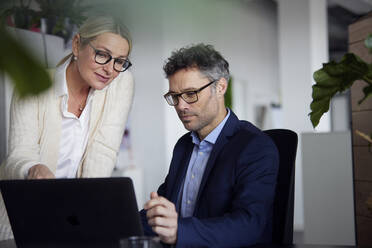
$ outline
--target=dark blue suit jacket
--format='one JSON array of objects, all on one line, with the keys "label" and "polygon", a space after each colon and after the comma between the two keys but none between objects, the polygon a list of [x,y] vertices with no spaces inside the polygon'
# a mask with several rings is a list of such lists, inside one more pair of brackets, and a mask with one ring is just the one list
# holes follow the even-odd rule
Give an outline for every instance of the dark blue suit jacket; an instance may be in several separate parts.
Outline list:
[{"label": "dark blue suit jacket", "polygon": [[[250,123],[239,120],[232,111],[215,144],[209,158],[201,183],[194,211],[193,217],[179,218],[178,225],[177,247],[236,247],[247,246],[259,243],[267,243],[271,241],[272,231],[272,210],[279,160],[277,149],[271,139]],[[158,194],[165,197],[179,207],[178,199],[193,149],[193,143],[189,132],[179,139],[175,146],[169,172],[164,183],[158,188]],[[141,212],[145,233],[149,235],[153,234],[147,223],[145,212],[143,209]]]}]

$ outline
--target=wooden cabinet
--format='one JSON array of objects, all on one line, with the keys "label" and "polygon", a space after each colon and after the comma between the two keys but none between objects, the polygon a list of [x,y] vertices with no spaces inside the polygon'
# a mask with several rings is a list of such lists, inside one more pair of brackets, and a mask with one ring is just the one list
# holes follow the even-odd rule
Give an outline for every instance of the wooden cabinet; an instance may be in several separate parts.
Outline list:
[{"label": "wooden cabinet", "polygon": [[[364,81],[358,81],[352,86],[351,91],[352,127],[353,139],[352,138],[353,154],[354,182],[355,212],[356,226],[356,238],[358,246],[372,246],[372,210],[368,209],[366,201],[367,201],[368,197],[372,197],[372,150],[368,148],[368,142],[355,134],[355,130],[358,130],[368,134],[372,134],[372,97],[371,97],[360,105],[358,105],[358,101],[361,99],[363,94],[362,89],[366,84]],[[372,34],[372,15],[368,15],[349,26],[349,51],[354,53],[369,63],[372,63],[372,54],[369,54],[368,50],[364,45],[364,41],[368,34]]]}]

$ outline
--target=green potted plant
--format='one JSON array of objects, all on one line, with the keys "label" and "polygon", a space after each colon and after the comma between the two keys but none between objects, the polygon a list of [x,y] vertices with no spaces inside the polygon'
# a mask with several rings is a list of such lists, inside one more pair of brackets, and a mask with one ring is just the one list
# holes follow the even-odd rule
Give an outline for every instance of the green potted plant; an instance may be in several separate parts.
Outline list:
[{"label": "green potted plant", "polygon": [[11,26],[18,28],[40,32],[41,30],[45,33],[62,37],[66,43],[71,37],[74,27],[79,25],[87,18],[82,14],[90,9],[90,7],[81,3],[84,1],[76,0],[34,0],[39,9],[31,9],[30,6],[31,0],[26,1],[21,0],[18,2],[12,1],[2,7],[3,11],[0,11],[0,17],[3,23],[6,23]]},{"label": "green potted plant", "polygon": [[[5,27],[6,21],[4,16],[14,15],[18,26],[29,29],[31,26],[31,22],[28,22],[33,18],[29,18],[34,12],[29,9],[30,1],[24,4],[24,1],[20,1],[20,5],[18,9],[14,6],[14,2],[6,1],[0,1],[1,18],[0,27],[0,52],[3,56],[0,56],[0,71],[5,72],[10,77],[15,89],[21,96],[34,95],[46,90],[52,83],[50,77],[45,69],[30,53],[27,49],[8,33],[8,31]],[[29,15],[27,18],[23,18],[21,12],[26,16]]]},{"label": "green potted plant", "polygon": [[[312,87],[312,98],[313,100],[310,105],[311,111],[309,115],[314,129],[319,123],[319,121],[323,114],[329,111],[330,100],[338,93],[340,93],[350,89],[353,84],[358,80],[362,80],[366,84],[363,89],[363,97],[358,102],[359,106],[368,98],[372,96],[372,64],[365,61],[353,53],[346,53],[339,62],[332,61],[328,63],[324,63],[322,68],[314,72],[313,77],[316,83]],[[356,134],[360,136],[368,142],[370,149],[372,142],[372,134],[368,134],[356,129]],[[372,33],[365,40],[364,44],[368,49],[370,54],[372,51]],[[366,203],[367,203],[368,208],[372,210],[372,193],[370,196]]]},{"label": "green potted plant", "polygon": [[30,53],[20,42],[10,35],[6,26],[12,26],[21,29],[35,31],[40,31],[41,27],[41,20],[43,19],[47,25],[45,33],[59,36],[63,38],[65,42],[69,39],[73,31],[74,25],[80,25],[86,18],[81,14],[90,7],[82,6],[82,1],[76,0],[36,0],[33,2],[38,5],[39,9],[31,9],[31,0],[22,0],[14,1],[0,1],[0,30],[2,34],[0,37],[0,51],[2,55],[0,59],[0,71],[4,72],[10,77],[16,91],[22,96],[37,94],[48,88],[51,84],[51,80],[43,65],[36,59]]},{"label": "green potted plant", "polygon": [[50,87],[52,83],[48,73],[42,65],[16,40],[8,32],[1,24],[0,27],[0,31],[2,35],[0,35],[0,52],[3,56],[0,56],[0,70],[6,73],[12,79],[11,81],[14,85],[15,90],[22,96],[35,95],[45,90]]},{"label": "green potted plant", "polygon": [[46,25],[46,33],[59,36],[65,39],[65,43],[70,39],[73,32],[74,27],[79,25],[87,18],[81,14],[90,9],[90,7],[81,3],[84,1],[76,0],[35,0],[41,10],[35,12],[35,20],[40,26],[43,19]]},{"label": "green potted plant", "polygon": [[16,5],[14,0],[12,1],[5,1],[0,5],[1,9],[0,13],[1,21],[4,25],[5,21],[8,25],[12,25],[19,28],[28,30],[31,29],[34,23],[34,19],[36,12],[36,11],[30,8],[31,0],[26,1],[20,0],[18,4]]},{"label": "green potted plant", "polygon": [[[367,84],[363,89],[364,97],[359,100],[358,104],[362,104],[368,97],[372,96],[372,64],[366,62],[353,53],[346,53],[339,62],[332,61],[328,63],[324,63],[322,68],[313,73],[313,77],[316,83],[312,87],[313,90],[312,95],[313,100],[310,105],[311,111],[309,115],[313,126],[316,127],[319,123],[319,121],[323,114],[329,111],[329,107],[332,97],[351,88],[354,82],[358,80],[362,80]],[[372,33],[365,39],[365,45],[372,54]],[[371,137],[367,136],[364,133],[363,138],[367,139],[371,143]]]}]

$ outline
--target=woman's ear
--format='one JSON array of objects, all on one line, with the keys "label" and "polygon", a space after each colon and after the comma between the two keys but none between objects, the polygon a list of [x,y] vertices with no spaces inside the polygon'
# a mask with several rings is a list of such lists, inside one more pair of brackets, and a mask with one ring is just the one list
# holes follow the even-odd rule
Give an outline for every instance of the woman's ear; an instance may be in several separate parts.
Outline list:
[{"label": "woman's ear", "polygon": [[79,53],[80,47],[80,36],[81,35],[77,34],[73,37],[72,44],[72,52],[75,57],[77,57]]}]

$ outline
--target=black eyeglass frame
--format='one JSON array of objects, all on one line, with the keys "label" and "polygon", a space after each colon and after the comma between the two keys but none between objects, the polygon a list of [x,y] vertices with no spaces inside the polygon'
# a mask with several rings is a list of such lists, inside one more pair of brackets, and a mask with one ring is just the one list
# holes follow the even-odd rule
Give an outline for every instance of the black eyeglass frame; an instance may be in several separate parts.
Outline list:
[{"label": "black eyeglass frame", "polygon": [[[132,63],[128,60],[130,59],[117,58],[113,58],[108,52],[100,50],[96,48],[89,42],[88,41],[89,46],[94,50],[95,54],[95,61],[97,64],[104,65],[108,63],[113,59],[114,59],[113,69],[118,72],[123,72],[130,68],[132,65]],[[123,60],[129,65],[126,67],[122,66],[123,70],[119,70],[115,69],[115,64],[117,60]],[[102,63],[98,62],[96,57],[98,53],[102,53],[107,54],[108,58],[109,57],[106,62]]]},{"label": "black eyeglass frame", "polygon": [[[214,80],[196,90],[191,91],[187,91],[179,93],[171,93],[169,92],[167,93],[163,96],[167,102],[170,106],[177,106],[179,102],[179,97],[181,97],[186,103],[190,104],[194,103],[198,101],[198,93],[209,86],[218,81],[219,80]],[[196,100],[192,101],[189,101],[183,97],[184,94],[188,94],[189,93],[194,93],[196,96]],[[169,100],[168,102],[168,97],[172,97],[173,99],[177,99],[175,104],[172,104]]]}]

